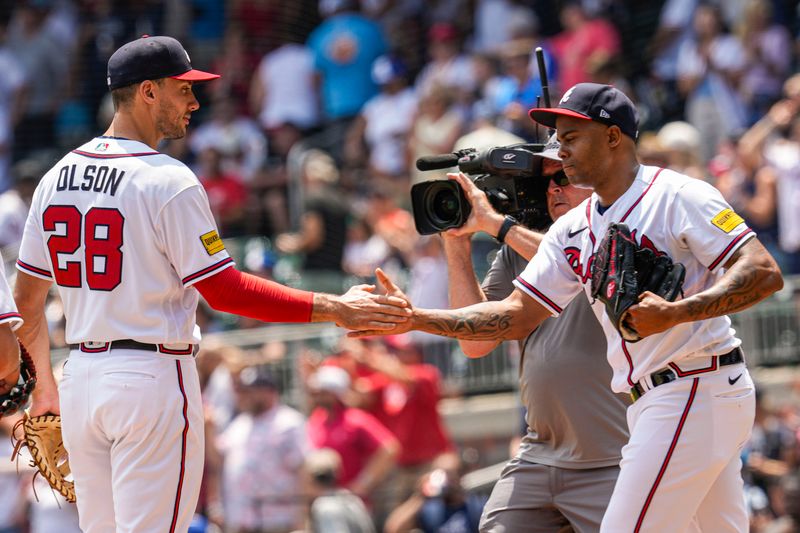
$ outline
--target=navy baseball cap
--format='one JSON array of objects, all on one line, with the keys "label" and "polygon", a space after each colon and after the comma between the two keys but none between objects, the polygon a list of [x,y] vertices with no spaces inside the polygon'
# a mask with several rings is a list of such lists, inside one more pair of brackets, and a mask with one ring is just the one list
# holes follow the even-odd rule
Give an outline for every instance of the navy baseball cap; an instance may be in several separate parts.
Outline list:
[{"label": "navy baseball cap", "polygon": [[638,113],[632,101],[621,91],[613,86],[594,83],[580,83],[567,90],[556,108],[534,108],[529,111],[529,116],[535,121],[551,128],[556,128],[556,120],[558,116],[565,116],[596,121],[610,126],[617,125],[623,133],[635,140],[638,136]]},{"label": "navy baseball cap", "polygon": [[110,90],[116,89],[144,81],[170,77],[181,80],[196,81],[205,81],[219,78],[219,75],[193,69],[188,54],[181,44],[174,38],[166,36],[145,36],[121,46],[108,60],[107,81]]}]

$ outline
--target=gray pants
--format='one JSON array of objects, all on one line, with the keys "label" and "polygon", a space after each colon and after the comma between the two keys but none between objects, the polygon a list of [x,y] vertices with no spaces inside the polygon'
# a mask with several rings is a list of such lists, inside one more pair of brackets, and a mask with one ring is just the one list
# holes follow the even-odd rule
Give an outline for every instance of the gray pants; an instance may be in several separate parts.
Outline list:
[{"label": "gray pants", "polygon": [[573,530],[578,533],[594,533],[598,531],[620,470],[617,466],[592,469],[564,469],[528,462],[515,457],[506,465],[487,502],[481,518],[480,529],[481,533],[507,533],[523,531],[527,533],[553,533]]}]

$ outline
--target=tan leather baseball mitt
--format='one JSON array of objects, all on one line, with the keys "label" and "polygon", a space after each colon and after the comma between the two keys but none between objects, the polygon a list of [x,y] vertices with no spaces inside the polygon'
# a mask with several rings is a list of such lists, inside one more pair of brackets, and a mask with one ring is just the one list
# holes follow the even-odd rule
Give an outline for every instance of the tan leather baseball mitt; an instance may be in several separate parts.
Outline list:
[{"label": "tan leather baseball mitt", "polygon": [[[71,475],[67,452],[63,443],[61,431],[61,419],[59,415],[48,414],[32,417],[25,413],[24,417],[15,425],[13,433],[16,440],[12,461],[16,458],[22,446],[27,446],[32,457],[31,466],[35,466],[51,487],[63,495],[68,502],[74,503],[76,499],[74,482],[66,479]],[[20,425],[25,433],[23,437],[17,437]]]}]

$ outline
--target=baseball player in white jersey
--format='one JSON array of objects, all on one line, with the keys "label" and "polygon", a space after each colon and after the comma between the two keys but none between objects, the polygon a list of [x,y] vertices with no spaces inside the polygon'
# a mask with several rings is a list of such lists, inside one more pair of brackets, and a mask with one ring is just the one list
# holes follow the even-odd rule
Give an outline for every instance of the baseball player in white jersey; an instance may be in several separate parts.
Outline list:
[{"label": "baseball player in white jersey", "polygon": [[17,383],[19,376],[20,353],[17,339],[14,331],[22,325],[22,318],[11,295],[10,289],[6,279],[3,260],[0,254],[0,394],[6,392]]},{"label": "baseball player in white jersey", "polygon": [[[198,378],[193,356],[200,338],[195,312],[200,292],[213,308],[264,320],[287,322],[332,321],[345,326],[372,323],[381,328],[408,319],[404,300],[371,294],[368,286],[353,287],[343,297],[298,291],[237,271],[217,231],[204,190],[189,168],[155,149],[162,139],[184,137],[192,113],[199,108],[191,84],[219,76],[192,69],[188,55],[175,38],[146,36],[121,47],[108,61],[108,81],[116,111],[108,131],[63,157],[42,179],[33,200],[20,249],[15,297],[26,323],[18,333],[33,355],[40,376],[30,414],[61,413],[63,435],[75,482],[81,529],[86,532],[186,532],[196,506],[203,466],[203,419]],[[48,289],[54,281],[64,304],[67,340],[72,349],[57,387],[52,377],[43,308]]]},{"label": "baseball player in white jersey", "polygon": [[[645,339],[635,344],[624,342],[608,318],[600,301],[591,305],[605,332],[613,375],[611,386],[615,392],[630,391],[635,401],[627,411],[630,439],[622,452],[621,471],[600,529],[605,532],[747,532],[748,522],[740,472],[739,451],[748,438],[754,418],[754,387],[726,313],[742,310],[781,288],[783,283],[778,266],[745,223],[710,185],[672,171],[639,165],[636,157],[637,113],[627,96],[611,86],[583,83],[568,90],[556,108],[531,110],[532,119],[557,128],[563,167],[572,184],[595,189],[590,199],[561,217],[549,230],[532,261],[515,282],[516,290],[502,302],[486,302],[452,311],[415,309],[411,323],[400,326],[465,339],[517,339],[548,316],[557,316],[582,291],[589,297],[591,267],[600,239],[611,222],[626,222],[640,245],[651,248],[686,266],[684,298],[671,303],[645,291],[627,323]],[[395,295],[402,295],[381,272],[381,280]]]}]

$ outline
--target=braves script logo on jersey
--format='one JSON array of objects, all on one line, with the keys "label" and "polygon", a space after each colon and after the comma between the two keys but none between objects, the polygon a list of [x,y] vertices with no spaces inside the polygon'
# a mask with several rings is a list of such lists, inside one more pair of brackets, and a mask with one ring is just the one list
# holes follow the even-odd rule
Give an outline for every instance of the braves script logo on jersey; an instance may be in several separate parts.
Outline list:
[{"label": "braves script logo on jersey", "polygon": [[[581,250],[577,247],[571,246],[564,248],[565,256],[570,267],[583,284],[586,284],[591,277],[592,269],[596,254],[592,254],[584,268],[581,258]],[[631,235],[633,239],[640,247],[649,249],[654,252],[657,256],[666,255],[666,252],[658,250],[650,238],[642,233],[641,240],[637,239],[637,230],[632,230]],[[608,289],[613,292],[611,284]]]}]

